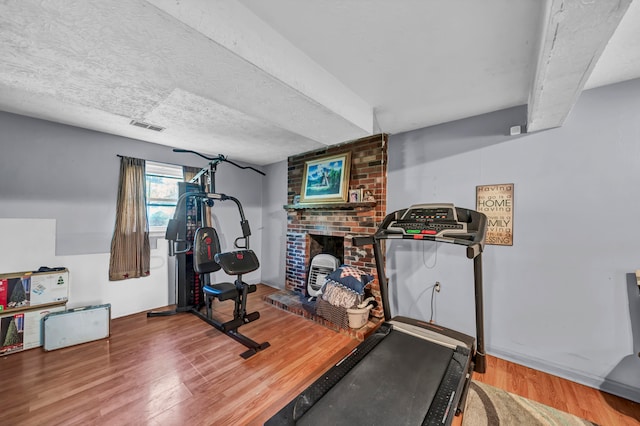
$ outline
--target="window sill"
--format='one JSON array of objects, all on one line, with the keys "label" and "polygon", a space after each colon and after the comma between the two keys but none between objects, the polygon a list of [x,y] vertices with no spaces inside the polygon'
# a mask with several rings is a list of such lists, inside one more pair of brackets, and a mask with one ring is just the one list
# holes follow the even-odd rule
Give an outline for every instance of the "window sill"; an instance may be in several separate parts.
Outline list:
[{"label": "window sill", "polygon": [[152,238],[164,238],[166,233],[166,229],[161,229],[155,230],[155,229],[149,231],[149,237]]}]

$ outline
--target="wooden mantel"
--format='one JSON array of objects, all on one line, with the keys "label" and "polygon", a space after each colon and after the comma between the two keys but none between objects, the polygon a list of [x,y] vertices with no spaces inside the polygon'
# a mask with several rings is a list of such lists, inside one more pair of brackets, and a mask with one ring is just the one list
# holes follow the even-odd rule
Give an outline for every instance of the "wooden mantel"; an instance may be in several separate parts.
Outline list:
[{"label": "wooden mantel", "polygon": [[346,210],[367,209],[375,207],[377,203],[374,201],[369,202],[356,202],[334,203],[303,203],[283,205],[284,210]]}]

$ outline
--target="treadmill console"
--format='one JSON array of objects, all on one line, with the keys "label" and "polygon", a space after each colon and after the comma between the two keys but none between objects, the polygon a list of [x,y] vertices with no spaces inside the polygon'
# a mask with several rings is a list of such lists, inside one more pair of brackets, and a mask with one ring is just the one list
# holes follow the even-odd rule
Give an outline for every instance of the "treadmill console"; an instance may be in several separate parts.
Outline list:
[{"label": "treadmill console", "polygon": [[409,236],[427,235],[436,237],[445,235],[464,234],[468,234],[467,222],[459,221],[456,209],[452,204],[420,204],[412,206],[399,215],[399,218],[391,221],[385,229],[390,234],[396,233]]},{"label": "treadmill console", "polygon": [[371,236],[353,237],[353,245],[358,246],[372,244],[380,240],[393,239],[406,239],[438,241],[467,246],[467,258],[474,258],[483,251],[485,242],[487,218],[483,213],[468,209],[456,207],[452,204],[417,204],[405,209],[397,210],[387,215],[379,226],[375,234]]}]

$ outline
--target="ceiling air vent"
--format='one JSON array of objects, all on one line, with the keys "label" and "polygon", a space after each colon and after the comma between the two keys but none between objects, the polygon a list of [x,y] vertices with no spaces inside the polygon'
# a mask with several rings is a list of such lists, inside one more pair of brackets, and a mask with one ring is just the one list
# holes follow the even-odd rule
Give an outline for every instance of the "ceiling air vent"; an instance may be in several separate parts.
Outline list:
[{"label": "ceiling air vent", "polygon": [[159,132],[160,132],[166,129],[163,127],[135,120],[131,120],[129,125],[131,125],[151,130]]}]

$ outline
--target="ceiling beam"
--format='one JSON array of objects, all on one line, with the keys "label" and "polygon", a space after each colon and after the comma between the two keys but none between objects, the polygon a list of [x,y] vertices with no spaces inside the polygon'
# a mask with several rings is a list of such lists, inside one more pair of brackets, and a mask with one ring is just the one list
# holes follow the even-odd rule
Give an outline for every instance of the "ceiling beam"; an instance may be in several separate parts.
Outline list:
[{"label": "ceiling beam", "polygon": [[240,3],[232,0],[222,2],[206,0],[146,0],[151,4],[205,36],[237,57],[234,66],[248,69],[236,75],[255,75],[256,83],[267,79],[273,81],[271,103],[255,102],[250,93],[244,93],[244,105],[238,106],[238,93],[231,92],[227,100],[222,92],[216,101],[259,118],[267,120],[282,128],[328,145],[334,144],[372,134],[373,130],[373,107],[362,99]]},{"label": "ceiling beam", "polygon": [[628,8],[632,0],[549,0],[546,15],[536,72],[528,103],[527,132],[533,132],[561,126],[575,104],[600,56]]}]

